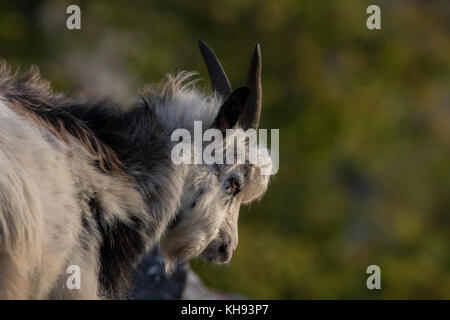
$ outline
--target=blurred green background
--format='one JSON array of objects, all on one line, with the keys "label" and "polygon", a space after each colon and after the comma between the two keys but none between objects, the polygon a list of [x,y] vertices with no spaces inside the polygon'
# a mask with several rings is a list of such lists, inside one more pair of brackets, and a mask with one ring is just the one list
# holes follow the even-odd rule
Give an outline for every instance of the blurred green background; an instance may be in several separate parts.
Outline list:
[{"label": "blurred green background", "polygon": [[[196,47],[197,39],[203,39],[215,50],[235,87],[244,84],[249,58],[255,43],[261,43],[263,58],[263,110],[261,128],[280,128],[280,168],[262,202],[241,209],[239,247],[230,265],[219,267],[196,261],[191,264],[209,286],[259,299],[352,298],[450,298],[450,1],[312,1],[300,0],[124,1],[4,1],[0,3],[0,56],[16,66],[28,67],[35,63],[57,89],[71,93],[85,89],[95,93],[112,95],[120,101],[128,101],[144,83],[160,81],[166,73],[181,70],[198,70],[202,78],[207,79],[207,73]],[[66,9],[69,4],[78,4],[81,8],[82,30],[70,32],[66,27]],[[382,30],[368,30],[366,9],[372,3],[381,7]],[[373,263],[381,267],[381,290],[368,290],[366,268]],[[208,87],[208,80],[200,83]]]}]

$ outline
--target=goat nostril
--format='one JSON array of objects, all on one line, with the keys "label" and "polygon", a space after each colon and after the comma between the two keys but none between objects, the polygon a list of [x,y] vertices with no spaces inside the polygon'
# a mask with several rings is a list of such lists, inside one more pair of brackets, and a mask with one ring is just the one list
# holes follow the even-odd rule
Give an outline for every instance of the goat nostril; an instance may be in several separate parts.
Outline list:
[{"label": "goat nostril", "polygon": [[219,252],[221,253],[225,253],[227,250],[227,246],[225,244],[221,244],[219,248]]}]

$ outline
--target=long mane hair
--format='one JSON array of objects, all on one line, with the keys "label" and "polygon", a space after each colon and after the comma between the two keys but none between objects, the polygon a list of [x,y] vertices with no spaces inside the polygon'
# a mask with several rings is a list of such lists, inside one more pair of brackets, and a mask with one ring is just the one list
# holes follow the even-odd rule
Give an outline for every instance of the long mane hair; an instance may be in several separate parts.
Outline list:
[{"label": "long mane hair", "polygon": [[41,78],[38,68],[33,66],[28,72],[21,74],[18,69],[13,73],[6,62],[0,60],[0,91],[9,104],[17,113],[34,121],[37,125],[46,129],[59,139],[67,144],[78,143],[94,158],[98,168],[104,172],[125,175],[124,166],[115,151],[103,141],[78,117],[73,114],[78,110],[91,110],[96,107],[102,108],[109,107],[109,113],[117,111],[119,107],[112,101],[106,99],[100,100],[85,94],[79,95],[69,100],[62,93],[54,93],[51,89],[49,82]]}]

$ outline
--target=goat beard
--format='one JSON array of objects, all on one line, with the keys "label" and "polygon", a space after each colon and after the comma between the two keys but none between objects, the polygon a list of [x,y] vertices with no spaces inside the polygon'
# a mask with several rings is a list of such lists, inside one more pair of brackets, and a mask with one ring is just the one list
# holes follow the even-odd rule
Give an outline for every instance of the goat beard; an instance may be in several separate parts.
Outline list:
[{"label": "goat beard", "polygon": [[200,255],[207,246],[209,242],[205,233],[198,231],[194,235],[190,232],[175,229],[169,231],[167,235],[160,241],[160,247],[165,257],[165,272],[169,275],[173,273],[178,264],[187,262],[192,259]]}]

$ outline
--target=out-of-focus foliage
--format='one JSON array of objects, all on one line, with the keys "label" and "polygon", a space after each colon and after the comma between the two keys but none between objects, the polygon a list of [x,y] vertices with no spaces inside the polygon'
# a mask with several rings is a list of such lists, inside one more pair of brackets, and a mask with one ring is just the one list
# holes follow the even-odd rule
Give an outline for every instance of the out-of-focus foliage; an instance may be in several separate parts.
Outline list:
[{"label": "out-of-focus foliage", "polygon": [[[263,55],[263,111],[261,128],[280,128],[280,172],[273,179],[269,191],[260,203],[241,209],[239,247],[230,266],[215,267],[196,260],[192,265],[208,285],[224,290],[238,292],[254,298],[450,298],[450,1],[312,1],[308,0],[114,1],[4,1],[0,2],[0,55],[15,65],[39,64],[42,72],[57,88],[72,92],[83,88],[124,98],[144,83],[158,81],[167,73],[185,69],[199,71],[206,80],[207,73],[195,46],[198,39],[206,40],[220,57],[234,87],[243,85],[251,52],[256,41],[261,43]],[[70,31],[65,28],[67,4],[79,4],[82,12],[82,31]],[[366,8],[370,3],[381,6],[382,30],[372,31],[366,28]],[[382,290],[369,291],[366,287],[366,267],[372,264],[381,266]]]}]

